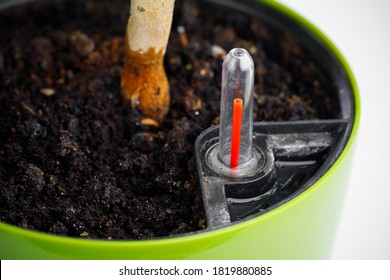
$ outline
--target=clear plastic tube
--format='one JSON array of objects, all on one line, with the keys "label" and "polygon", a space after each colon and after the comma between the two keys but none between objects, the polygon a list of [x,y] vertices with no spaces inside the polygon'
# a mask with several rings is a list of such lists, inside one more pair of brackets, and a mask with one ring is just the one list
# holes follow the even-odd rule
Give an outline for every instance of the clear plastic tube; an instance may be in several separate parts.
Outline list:
[{"label": "clear plastic tube", "polygon": [[[252,58],[246,50],[241,48],[235,48],[230,51],[223,63],[222,77],[221,98],[220,124],[218,154],[219,159],[223,164],[232,168],[245,169],[245,165],[253,161],[253,150],[252,146],[253,128],[253,100],[254,78],[254,64]],[[237,139],[238,141],[238,163],[236,160],[235,155],[237,147]],[[233,112],[237,113],[233,120]],[[237,137],[237,129],[240,133]],[[236,124],[236,128],[234,128],[234,121]],[[241,108],[236,106],[242,106]],[[236,104],[241,103],[241,105]]]}]

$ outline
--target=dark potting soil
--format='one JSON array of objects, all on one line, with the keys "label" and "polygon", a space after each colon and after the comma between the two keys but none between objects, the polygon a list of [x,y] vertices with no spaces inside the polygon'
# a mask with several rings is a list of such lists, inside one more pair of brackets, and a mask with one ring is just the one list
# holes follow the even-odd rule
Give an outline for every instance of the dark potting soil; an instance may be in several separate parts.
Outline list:
[{"label": "dark potting soil", "polygon": [[[140,113],[123,104],[120,93],[120,76],[124,54],[124,33],[129,9],[127,1],[68,1],[61,3],[40,5],[30,4],[0,13],[0,220],[26,228],[57,234],[90,238],[120,239],[145,238],[173,235],[205,229],[205,223],[200,191],[198,187],[194,156],[194,142],[200,132],[218,122],[222,58],[221,53],[212,51],[217,45],[227,51],[234,47],[244,47],[252,54],[256,68],[254,121],[300,120],[333,117],[334,111],[329,96],[329,83],[313,60],[294,37],[267,26],[260,20],[197,7],[196,1],[176,1],[174,20],[165,63],[171,86],[171,110],[163,125],[158,128],[142,125]],[[189,44],[184,48],[176,31],[178,24],[186,28]]]}]

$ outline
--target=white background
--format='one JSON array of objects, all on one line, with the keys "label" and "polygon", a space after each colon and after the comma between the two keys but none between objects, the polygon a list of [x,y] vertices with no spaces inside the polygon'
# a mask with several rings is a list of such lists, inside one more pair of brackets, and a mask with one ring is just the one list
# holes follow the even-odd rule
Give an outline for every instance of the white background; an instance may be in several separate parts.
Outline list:
[{"label": "white background", "polygon": [[362,113],[354,162],[347,198],[333,254],[333,259],[390,259],[390,153],[389,149],[390,143],[389,123],[390,107],[390,1],[386,0],[323,0],[319,1],[297,0],[280,0],[280,2],[288,6],[313,23],[331,39],[343,54],[354,72],[360,91]]}]

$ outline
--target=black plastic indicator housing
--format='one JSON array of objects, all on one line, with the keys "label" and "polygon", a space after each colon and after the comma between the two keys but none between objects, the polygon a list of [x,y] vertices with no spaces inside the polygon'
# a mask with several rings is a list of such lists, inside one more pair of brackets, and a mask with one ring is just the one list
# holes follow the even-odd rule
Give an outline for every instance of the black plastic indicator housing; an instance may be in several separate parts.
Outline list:
[{"label": "black plastic indicator housing", "polygon": [[327,161],[331,161],[336,154],[332,149],[336,141],[344,134],[348,123],[342,120],[318,120],[316,121],[280,122],[262,123],[255,123],[253,128],[254,132],[253,141],[254,147],[259,150],[262,158],[256,173],[249,176],[238,177],[220,172],[211,166],[207,159],[208,151],[218,144],[218,126],[212,127],[202,133],[198,138],[195,145],[199,180],[202,191],[208,227],[210,229],[219,228],[240,220],[258,215],[270,210],[289,199],[293,198],[305,190],[327,171]]}]

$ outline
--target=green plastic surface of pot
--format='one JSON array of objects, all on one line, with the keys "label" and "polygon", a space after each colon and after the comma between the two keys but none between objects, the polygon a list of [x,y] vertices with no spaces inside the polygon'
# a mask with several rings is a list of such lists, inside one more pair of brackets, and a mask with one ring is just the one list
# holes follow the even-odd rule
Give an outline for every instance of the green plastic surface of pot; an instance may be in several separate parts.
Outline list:
[{"label": "green plastic surface of pot", "polygon": [[345,73],[353,94],[353,117],[351,129],[345,147],[329,170],[324,174],[308,189],[274,209],[256,217],[216,230],[195,232],[187,235],[149,240],[132,241],[113,241],[91,240],[63,237],[28,230],[0,222],[0,259],[7,259],[319,259],[328,258],[332,248],[348,183],[348,176],[352,161],[355,140],[359,123],[360,107],[357,85],[350,69],[345,60],[333,44],[315,27],[304,18],[282,5],[274,1],[263,1],[262,4],[283,14],[306,28],[317,41],[321,42],[336,59]]}]

